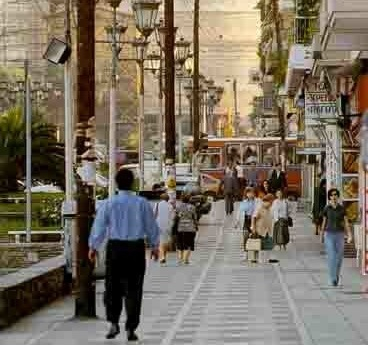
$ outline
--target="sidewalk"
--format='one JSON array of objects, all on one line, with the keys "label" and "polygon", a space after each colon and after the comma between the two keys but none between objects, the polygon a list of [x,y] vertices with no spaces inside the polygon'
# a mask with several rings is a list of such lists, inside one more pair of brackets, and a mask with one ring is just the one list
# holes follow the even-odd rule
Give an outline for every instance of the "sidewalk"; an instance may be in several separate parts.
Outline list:
[{"label": "sidewalk", "polygon": [[[233,229],[231,219],[224,217],[222,202],[217,202],[210,216],[202,220],[197,246],[191,265],[184,267],[177,267],[174,254],[166,267],[150,262],[148,267],[145,286],[142,321],[138,331],[142,344],[159,345],[184,345],[195,344],[218,345],[222,344],[263,345],[287,345],[312,344],[325,345],[340,344],[359,345],[368,343],[368,300],[364,290],[368,284],[359,274],[352,260],[345,260],[342,287],[332,288],[328,286],[325,258],[321,253],[323,247],[315,236],[309,219],[299,213],[292,234],[293,241],[286,252],[273,251],[273,256],[281,260],[279,265],[244,264],[240,250],[240,232]],[[74,305],[71,297],[58,302],[21,321],[9,329],[0,332],[0,345],[52,345],[125,344],[124,334],[114,340],[106,341],[104,336],[108,326],[104,320],[102,297],[103,285],[98,283],[98,319],[84,321],[72,319]]]}]

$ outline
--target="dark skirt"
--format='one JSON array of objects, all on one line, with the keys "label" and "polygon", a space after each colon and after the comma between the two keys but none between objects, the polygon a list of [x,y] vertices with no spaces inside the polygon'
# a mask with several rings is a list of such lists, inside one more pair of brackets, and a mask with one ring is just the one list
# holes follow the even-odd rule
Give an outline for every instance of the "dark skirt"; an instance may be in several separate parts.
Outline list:
[{"label": "dark skirt", "polygon": [[285,245],[289,243],[290,239],[288,224],[288,220],[282,218],[277,221],[274,225],[273,234],[273,240],[275,245]]},{"label": "dark skirt", "polygon": [[195,240],[196,232],[178,232],[177,235],[176,242],[177,250],[183,251],[184,250],[189,250],[194,251],[195,247]]}]

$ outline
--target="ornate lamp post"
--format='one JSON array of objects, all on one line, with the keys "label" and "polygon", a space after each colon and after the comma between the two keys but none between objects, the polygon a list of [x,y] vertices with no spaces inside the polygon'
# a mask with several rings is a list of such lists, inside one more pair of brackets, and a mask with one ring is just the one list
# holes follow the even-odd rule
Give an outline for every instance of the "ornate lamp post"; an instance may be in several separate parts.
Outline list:
[{"label": "ornate lamp post", "polygon": [[180,40],[175,43],[175,58],[176,62],[179,67],[179,70],[177,74],[179,91],[178,98],[178,107],[179,111],[178,116],[178,132],[179,136],[178,141],[178,153],[179,163],[183,163],[183,149],[182,126],[183,121],[182,112],[182,80],[184,77],[183,68],[186,61],[189,55],[190,43],[189,41],[185,41],[183,37],[181,37]]},{"label": "ornate lamp post", "polygon": [[133,42],[136,52],[136,60],[139,67],[140,76],[139,95],[139,114],[138,118],[139,138],[139,187],[141,191],[144,187],[144,126],[144,65],[146,50],[148,44],[145,38],[138,38]]}]

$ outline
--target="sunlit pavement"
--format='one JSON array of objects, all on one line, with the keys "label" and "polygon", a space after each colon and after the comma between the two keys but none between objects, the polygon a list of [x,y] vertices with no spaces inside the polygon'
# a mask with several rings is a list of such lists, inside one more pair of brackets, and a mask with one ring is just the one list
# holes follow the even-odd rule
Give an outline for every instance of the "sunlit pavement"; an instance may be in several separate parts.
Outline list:
[{"label": "sunlit pavement", "polygon": [[[368,343],[368,295],[364,292],[367,286],[354,264],[354,260],[345,260],[341,287],[333,288],[328,285],[325,258],[321,253],[323,248],[317,237],[313,235],[312,225],[306,215],[299,213],[294,221],[295,227],[292,232],[292,242],[286,251],[273,251],[271,256],[280,260],[280,264],[248,264],[244,262],[240,247],[240,231],[233,228],[233,218],[224,216],[223,202],[218,202],[209,216],[202,219],[195,253],[189,266],[177,266],[174,253],[166,266],[151,262],[148,267],[145,285],[142,322],[138,330],[141,344],[160,345],[218,344],[281,345],[316,344],[321,345],[340,344],[359,345]],[[103,284],[98,283],[98,319],[83,321],[72,319],[74,303],[71,297],[55,303],[0,333],[0,345],[109,344],[125,344],[124,333],[114,340],[105,340],[104,336],[107,330],[102,303]]]}]

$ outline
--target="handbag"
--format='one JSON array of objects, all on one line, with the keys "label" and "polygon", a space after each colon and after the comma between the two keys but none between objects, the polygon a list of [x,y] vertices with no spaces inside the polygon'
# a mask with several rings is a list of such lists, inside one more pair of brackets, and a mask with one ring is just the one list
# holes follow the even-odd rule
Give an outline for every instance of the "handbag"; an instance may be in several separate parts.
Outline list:
[{"label": "handbag", "polygon": [[262,250],[272,250],[274,246],[274,245],[272,237],[267,234],[266,236],[262,238],[262,244],[261,246]]},{"label": "handbag", "polygon": [[262,248],[262,242],[260,238],[248,238],[246,242],[246,246],[245,247],[246,251],[260,251]]},{"label": "handbag", "polygon": [[[288,216],[287,221],[288,227],[293,227],[293,221],[292,217]],[[286,200],[287,214],[289,214],[289,206],[287,201]]]}]

